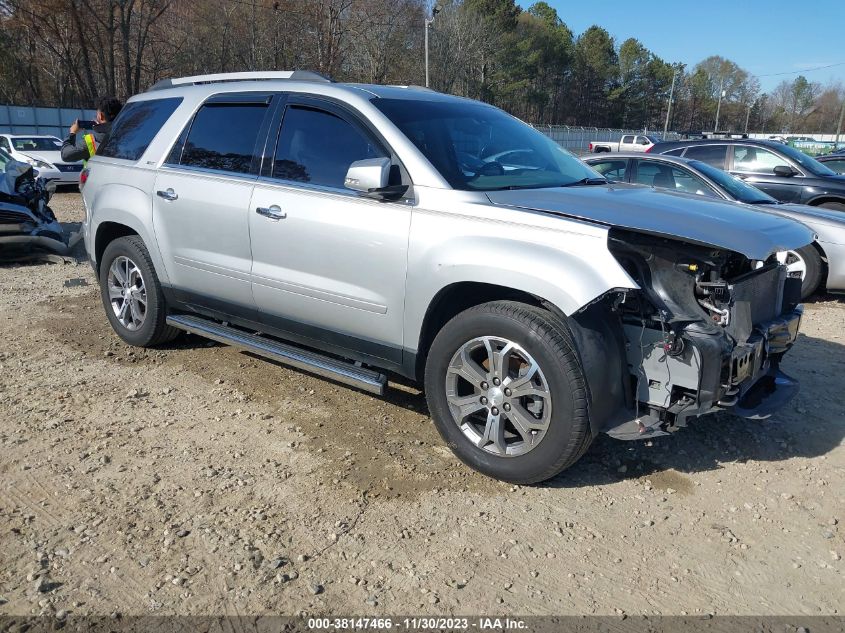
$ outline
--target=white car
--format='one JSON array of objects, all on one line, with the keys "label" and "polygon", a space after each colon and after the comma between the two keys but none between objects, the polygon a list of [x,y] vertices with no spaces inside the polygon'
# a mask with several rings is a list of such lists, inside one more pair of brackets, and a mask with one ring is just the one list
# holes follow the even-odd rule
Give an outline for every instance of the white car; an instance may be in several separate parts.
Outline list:
[{"label": "white car", "polygon": [[62,141],[56,137],[45,135],[26,135],[0,134],[0,147],[10,153],[15,160],[29,163],[38,171],[38,177],[46,181],[53,181],[59,185],[78,185],[82,166],[82,161],[72,162],[67,162],[62,159],[61,154]]}]

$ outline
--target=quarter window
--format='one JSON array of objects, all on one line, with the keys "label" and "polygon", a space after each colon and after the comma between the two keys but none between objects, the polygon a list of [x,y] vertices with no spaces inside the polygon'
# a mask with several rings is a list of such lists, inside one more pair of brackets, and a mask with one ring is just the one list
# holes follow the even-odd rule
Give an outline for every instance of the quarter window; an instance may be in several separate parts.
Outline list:
[{"label": "quarter window", "polygon": [[760,147],[738,145],[733,147],[734,165],[734,171],[767,174],[773,174],[776,166],[788,166],[787,161],[776,154]]},{"label": "quarter window", "polygon": [[131,102],[122,108],[118,116],[113,123],[111,131],[107,139],[96,151],[97,155],[114,158],[133,160],[139,160],[154,138],[182,101],[182,97]]},{"label": "quarter window", "polygon": [[329,112],[305,106],[288,106],[285,113],[274,159],[273,178],[343,189],[346,174],[351,163],[360,160],[387,156],[386,152],[356,127],[345,120]]},{"label": "quarter window", "polygon": [[206,103],[197,113],[186,138],[179,165],[236,173],[250,173],[257,140],[267,109],[266,103],[224,103]]},{"label": "quarter window", "polygon": [[724,169],[727,150],[727,145],[702,145],[688,148],[684,154],[684,158],[700,161],[720,169]]}]

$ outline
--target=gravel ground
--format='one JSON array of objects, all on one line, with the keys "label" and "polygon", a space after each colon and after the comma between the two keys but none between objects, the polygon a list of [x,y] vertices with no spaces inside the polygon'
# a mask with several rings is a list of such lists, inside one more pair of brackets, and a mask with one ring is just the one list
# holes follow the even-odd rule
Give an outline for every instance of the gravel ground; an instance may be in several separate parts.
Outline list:
[{"label": "gravel ground", "polygon": [[[392,614],[841,614],[845,601],[843,524],[845,503],[844,303],[828,295],[808,304],[800,341],[786,359],[785,370],[802,380],[802,394],[772,421],[750,422],[723,415],[706,417],[675,435],[647,442],[623,443],[601,436],[578,465],[544,486],[514,488],[465,469],[442,444],[427,416],[424,398],[415,388],[394,383],[385,398],[375,398],[191,336],[156,351],[129,348],[112,333],[104,316],[96,283],[79,247],[79,264],[0,266],[0,614],[230,614],[299,613]],[[82,210],[78,193],[58,193],[52,203],[62,222],[80,222]]]}]

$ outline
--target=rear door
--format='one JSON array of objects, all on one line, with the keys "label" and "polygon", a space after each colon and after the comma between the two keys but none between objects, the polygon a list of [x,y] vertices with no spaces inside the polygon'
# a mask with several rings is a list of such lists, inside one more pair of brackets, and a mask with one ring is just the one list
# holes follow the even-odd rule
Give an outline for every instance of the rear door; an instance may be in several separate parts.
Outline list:
[{"label": "rear door", "polygon": [[342,354],[346,349],[353,358],[372,357],[400,363],[408,236],[411,218],[410,200],[387,202],[364,197],[344,186],[346,171],[353,161],[385,156],[393,158],[394,172],[401,181],[401,168],[389,148],[353,113],[326,100],[291,95],[284,109],[279,134],[266,152],[266,169],[254,190],[248,216],[252,238],[252,267],[253,293],[263,321],[270,327],[283,331],[291,338]]},{"label": "rear door", "polygon": [[[728,159],[731,163],[730,172],[782,202],[800,203],[802,196],[805,176],[802,170],[790,160],[765,147],[737,144],[729,146]],[[774,174],[774,169],[779,166],[789,166],[795,173],[791,176],[778,176]]]},{"label": "rear door", "polygon": [[687,148],[683,155],[684,158],[695,160],[702,162],[722,170],[726,169],[727,145],[706,144]]},{"label": "rear door", "polygon": [[255,317],[250,278],[251,262],[248,210],[260,163],[260,154],[271,119],[272,93],[227,93],[213,96],[204,102],[183,132],[157,176],[153,206],[155,232],[177,298],[189,303],[229,314]]}]

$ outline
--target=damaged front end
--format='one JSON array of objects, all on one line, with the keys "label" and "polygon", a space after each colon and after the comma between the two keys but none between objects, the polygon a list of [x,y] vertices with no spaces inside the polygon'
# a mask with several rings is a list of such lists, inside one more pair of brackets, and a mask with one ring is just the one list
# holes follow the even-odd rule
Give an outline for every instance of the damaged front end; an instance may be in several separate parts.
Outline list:
[{"label": "damaged front end", "polygon": [[45,256],[66,256],[70,252],[72,237],[65,232],[48,205],[55,187],[36,178],[32,167],[25,163],[10,160],[5,163],[5,170],[0,176],[0,261],[19,261],[29,259],[41,259]]},{"label": "damaged front end", "polygon": [[637,439],[666,433],[685,425],[690,418],[722,409],[747,418],[766,418],[797,394],[798,383],[779,370],[780,360],[796,339],[803,310],[800,301],[801,279],[788,277],[785,266],[779,264],[773,252],[764,260],[754,260],[731,250],[686,242],[613,227],[609,234],[609,249],[641,289],[614,293],[606,298],[605,306],[622,329],[623,396],[626,404],[606,421],[602,430],[619,439]]}]

